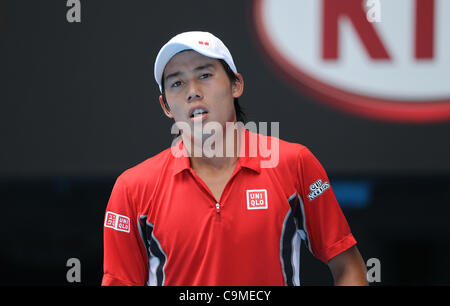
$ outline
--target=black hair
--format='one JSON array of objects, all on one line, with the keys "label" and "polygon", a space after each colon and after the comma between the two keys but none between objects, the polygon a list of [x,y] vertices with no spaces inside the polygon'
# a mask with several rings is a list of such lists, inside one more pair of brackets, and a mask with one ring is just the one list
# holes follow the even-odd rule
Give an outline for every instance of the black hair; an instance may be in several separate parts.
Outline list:
[{"label": "black hair", "polygon": [[[237,122],[241,122],[244,124],[246,123],[247,119],[245,112],[244,112],[242,107],[240,106],[238,98],[234,98],[234,105],[236,116],[236,118]],[[219,61],[223,67],[231,83],[238,81],[239,81],[239,79],[233,71],[225,61],[221,59],[219,59]],[[167,110],[170,110],[169,106],[166,99],[165,92],[164,81],[164,77],[162,77],[161,84],[162,99],[165,106]]]}]

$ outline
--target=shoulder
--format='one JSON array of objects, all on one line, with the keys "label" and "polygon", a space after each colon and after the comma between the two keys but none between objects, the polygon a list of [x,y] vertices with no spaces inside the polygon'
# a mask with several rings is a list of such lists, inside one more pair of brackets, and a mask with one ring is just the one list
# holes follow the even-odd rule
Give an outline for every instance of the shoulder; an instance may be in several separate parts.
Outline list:
[{"label": "shoulder", "polygon": [[164,173],[171,158],[171,150],[172,149],[168,148],[163,151],[153,156],[122,172],[116,180],[119,181],[123,184],[127,186],[130,191],[135,192],[143,191],[148,192],[153,189],[156,184],[157,180],[160,175]]},{"label": "shoulder", "polygon": [[307,169],[311,169],[322,166],[316,157],[307,146],[299,143],[284,141],[280,141],[280,146],[279,150],[280,154],[280,163],[281,165],[285,164],[291,168],[294,167],[297,169],[297,175],[301,173]]},{"label": "shoulder", "polygon": [[300,143],[283,140],[279,139],[279,144],[280,160],[289,163],[295,163],[296,165],[316,159],[314,155],[309,148],[305,145]]},{"label": "shoulder", "polygon": [[305,155],[310,150],[304,145],[299,143],[287,141],[285,140],[280,140],[280,150],[281,154],[279,154],[284,156],[286,160],[292,161],[294,159],[296,162],[300,157],[301,155]]},{"label": "shoulder", "polygon": [[267,168],[271,168],[287,175],[290,174],[294,176],[300,176],[305,174],[305,172],[318,170],[322,171],[322,165],[316,157],[307,146],[299,143],[285,140],[272,136],[265,136],[259,133],[259,147],[261,158],[261,163],[266,162]]},{"label": "shoulder", "polygon": [[279,165],[281,166],[285,164],[289,165],[298,163],[301,158],[312,154],[308,148],[304,145],[299,143],[285,140],[275,136],[266,136],[262,134],[258,134],[259,138],[259,149],[262,156],[270,156],[274,159],[274,156],[278,157]]}]

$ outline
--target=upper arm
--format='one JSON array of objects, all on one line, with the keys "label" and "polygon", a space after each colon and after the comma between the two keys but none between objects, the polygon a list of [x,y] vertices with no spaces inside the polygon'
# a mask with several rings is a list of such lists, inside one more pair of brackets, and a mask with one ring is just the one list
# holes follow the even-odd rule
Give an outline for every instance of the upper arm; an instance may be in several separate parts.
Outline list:
[{"label": "upper arm", "polygon": [[115,184],[109,200],[105,215],[104,228],[104,276],[101,285],[145,285],[148,275],[148,265],[147,254],[140,233],[139,216],[137,216],[137,210],[132,200],[127,186],[123,180],[119,177]]},{"label": "upper arm", "polygon": [[346,219],[337,201],[328,177],[324,169],[320,163],[310,151],[305,147],[301,147],[298,158],[298,186],[304,218],[308,246],[313,255],[326,264],[332,258],[353,246],[357,243],[351,232]]}]

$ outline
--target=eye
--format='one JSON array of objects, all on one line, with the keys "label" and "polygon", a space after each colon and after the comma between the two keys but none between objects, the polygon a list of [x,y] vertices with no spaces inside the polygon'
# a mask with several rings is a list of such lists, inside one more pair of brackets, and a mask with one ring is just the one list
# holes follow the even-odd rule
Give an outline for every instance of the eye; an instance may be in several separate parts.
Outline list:
[{"label": "eye", "polygon": [[201,79],[205,79],[211,76],[211,74],[209,73],[205,73],[201,75],[200,78]]},{"label": "eye", "polygon": [[171,87],[173,87],[173,88],[181,86],[181,81],[177,81],[173,83],[172,83]]}]

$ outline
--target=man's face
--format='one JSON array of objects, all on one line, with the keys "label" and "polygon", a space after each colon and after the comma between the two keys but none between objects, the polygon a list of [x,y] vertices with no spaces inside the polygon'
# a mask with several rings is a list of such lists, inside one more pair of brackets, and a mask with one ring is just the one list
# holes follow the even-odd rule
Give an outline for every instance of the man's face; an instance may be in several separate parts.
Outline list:
[{"label": "man's face", "polygon": [[240,81],[231,83],[222,65],[218,60],[204,56],[192,50],[187,50],[177,54],[169,61],[164,70],[163,77],[166,99],[169,106],[169,111],[164,105],[160,96],[161,104],[167,116],[174,119],[176,123],[183,122],[188,124],[192,132],[195,123],[202,123],[203,127],[207,122],[217,122],[224,128],[226,122],[236,122],[236,116],[234,106],[234,98],[238,97],[242,94],[243,88],[243,81],[241,76],[237,74]]}]

